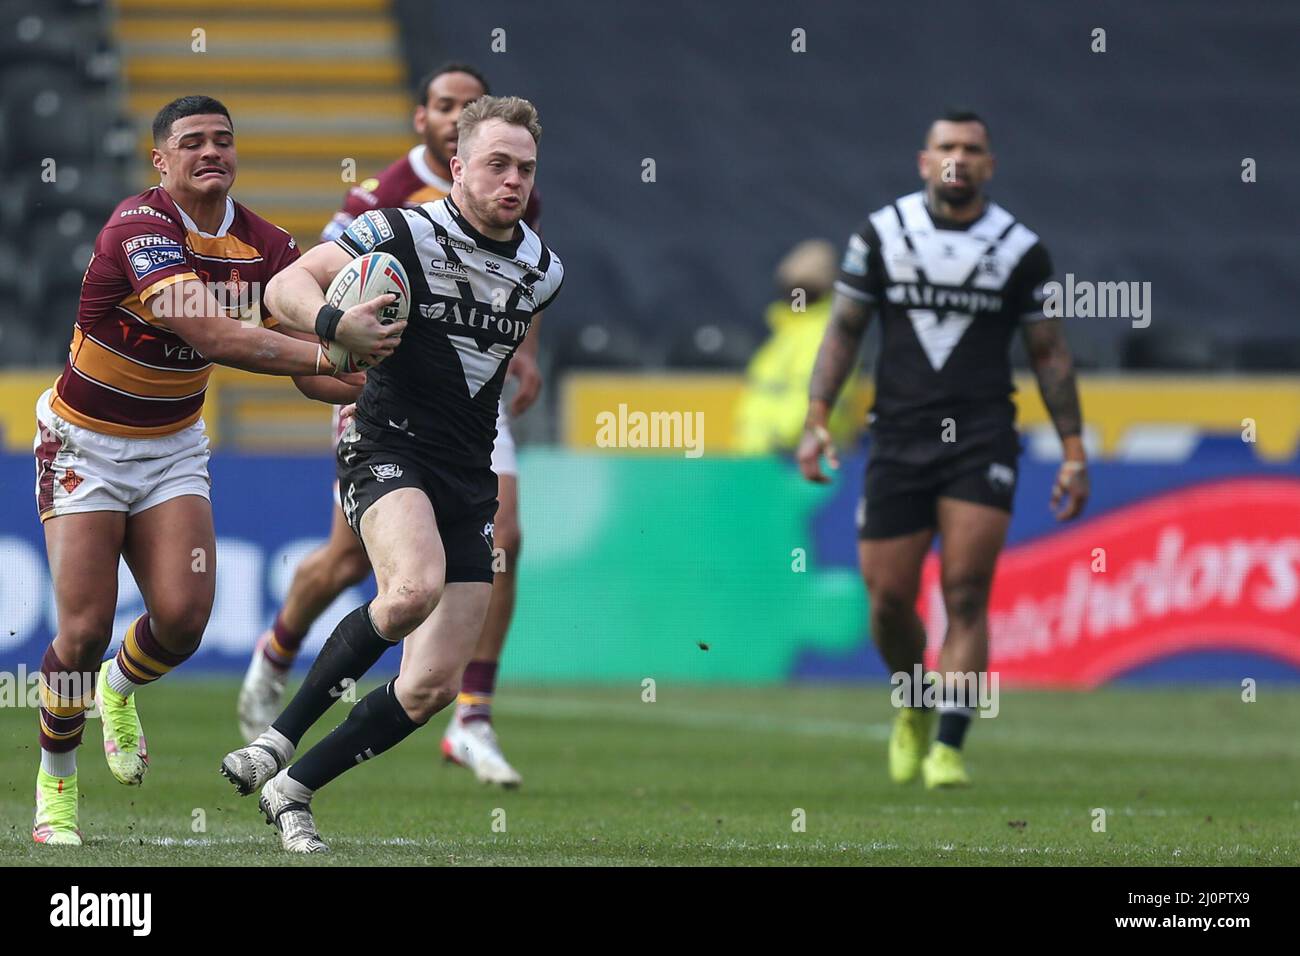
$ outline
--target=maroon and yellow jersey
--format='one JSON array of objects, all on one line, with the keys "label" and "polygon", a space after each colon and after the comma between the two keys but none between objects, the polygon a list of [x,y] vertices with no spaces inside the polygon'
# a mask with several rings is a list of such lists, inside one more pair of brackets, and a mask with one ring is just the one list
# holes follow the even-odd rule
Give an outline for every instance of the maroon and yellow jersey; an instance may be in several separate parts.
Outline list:
[{"label": "maroon and yellow jersey", "polygon": [[199,279],[233,319],[272,326],[275,320],[262,314],[260,299],[268,279],[299,257],[299,249],[290,235],[227,197],[226,217],[215,234],[203,233],[160,185],[121,202],[100,232],[83,283],[68,360],[55,388],[50,408],[69,422],[101,433],[132,437],[153,437],[177,432],[200,418],[211,364],[152,311],[150,300],[186,279]]},{"label": "maroon and yellow jersey", "polygon": [[[426,146],[421,143],[375,177],[364,181],[350,190],[345,197],[344,204],[325,227],[321,235],[322,242],[331,242],[344,232],[355,218],[371,210],[383,208],[409,208],[442,199],[451,193],[452,183],[433,173],[426,161]],[[540,213],[540,196],[534,187],[522,219],[535,231],[539,231]]]}]

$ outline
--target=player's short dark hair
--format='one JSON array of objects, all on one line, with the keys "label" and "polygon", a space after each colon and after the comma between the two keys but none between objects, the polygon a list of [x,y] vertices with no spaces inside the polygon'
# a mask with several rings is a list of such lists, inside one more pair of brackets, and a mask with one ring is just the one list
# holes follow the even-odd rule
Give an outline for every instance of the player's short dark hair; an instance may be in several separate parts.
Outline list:
[{"label": "player's short dark hair", "polygon": [[958,123],[977,122],[984,127],[987,139],[992,140],[987,121],[977,113],[971,110],[949,108],[935,118],[927,129],[924,142],[928,143],[929,133],[936,122],[943,121]]},{"label": "player's short dark hair", "polygon": [[429,88],[432,82],[441,75],[452,73],[464,73],[470,75],[482,85],[485,94],[490,94],[490,87],[484,75],[473,65],[457,61],[447,61],[425,73],[420,79],[414,91],[417,105],[425,105],[427,101]]},{"label": "player's short dark hair", "polygon": [[188,116],[214,114],[224,115],[230,123],[233,131],[233,122],[227,109],[220,101],[206,95],[186,95],[178,98],[163,106],[156,115],[152,124],[152,134],[155,145],[162,143],[170,136],[172,127],[175,121]]}]

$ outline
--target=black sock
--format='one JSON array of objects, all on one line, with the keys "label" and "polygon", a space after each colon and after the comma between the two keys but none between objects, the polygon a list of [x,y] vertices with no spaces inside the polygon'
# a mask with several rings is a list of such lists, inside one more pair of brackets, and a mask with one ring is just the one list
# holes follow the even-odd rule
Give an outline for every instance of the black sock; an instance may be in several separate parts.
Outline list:
[{"label": "black sock", "polygon": [[421,726],[412,721],[396,698],[393,681],[373,691],[354,706],[348,718],[293,765],[288,772],[290,777],[312,790],[317,790],[347,770],[390,749]]},{"label": "black sock", "polygon": [[952,707],[950,708],[941,708],[936,739],[940,742],[957,749],[961,748],[972,718],[972,710],[968,708]]},{"label": "black sock", "polygon": [[345,691],[344,680],[358,681],[393,643],[386,640],[377,632],[370,618],[367,605],[362,605],[343,618],[336,627],[312,665],[303,684],[280,716],[273,722],[272,727],[286,737],[296,746],[307,731]]}]

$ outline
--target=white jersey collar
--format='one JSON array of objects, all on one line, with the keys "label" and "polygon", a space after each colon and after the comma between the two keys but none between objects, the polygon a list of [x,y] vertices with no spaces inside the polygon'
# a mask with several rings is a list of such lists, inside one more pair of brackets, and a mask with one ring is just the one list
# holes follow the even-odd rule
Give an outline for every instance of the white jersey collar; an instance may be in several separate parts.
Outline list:
[{"label": "white jersey collar", "polygon": [[427,145],[419,144],[411,149],[408,154],[408,161],[415,173],[425,184],[439,189],[449,194],[453,184],[449,181],[444,179],[433,172],[427,162]]},{"label": "white jersey collar", "polygon": [[220,226],[215,234],[203,232],[173,197],[172,201],[180,215],[187,230],[194,232],[205,238],[219,238],[224,237],[232,224],[235,216],[235,204],[231,197],[227,195],[226,204],[226,213]]}]

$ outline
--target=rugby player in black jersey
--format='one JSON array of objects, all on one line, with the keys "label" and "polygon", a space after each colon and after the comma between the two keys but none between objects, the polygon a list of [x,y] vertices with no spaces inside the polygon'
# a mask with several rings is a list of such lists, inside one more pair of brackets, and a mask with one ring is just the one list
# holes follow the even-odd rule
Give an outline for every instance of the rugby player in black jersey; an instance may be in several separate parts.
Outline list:
[{"label": "rugby player in black jersey", "polygon": [[[349,524],[360,537],[376,574],[378,595],[340,620],[292,701],[257,741],[226,756],[221,769],[243,795],[261,786],[260,806],[290,852],[324,851],[309,805],[315,792],[348,769],[393,747],[455,699],[487,614],[493,579],[493,520],[497,507],[497,476],[490,470],[500,394],[511,358],[539,313],[555,300],[564,277],[561,264],[523,219],[535,176],[540,125],[533,104],[516,97],[481,96],[462,108],[450,196],[412,208],[375,209],[358,216],[336,240],[316,246],[266,289],[282,322],[351,347],[349,321],[325,303],[323,290],[352,259],[376,250],[394,255],[411,279],[410,319],[393,327],[402,340],[389,359],[370,371],[353,420],[340,439],[337,454],[342,505]],[[395,643],[404,639],[399,677],[357,701],[344,722],[289,766],[304,732]]]},{"label": "rugby player in black jersey", "polygon": [[[902,784],[922,775],[928,788],[969,785],[961,750],[974,710],[968,675],[985,675],[988,663],[987,607],[994,570],[1010,521],[1020,447],[1011,395],[1014,391],[1009,353],[1015,333],[1021,333],[1047,409],[1062,441],[1064,456],[1050,500],[1059,521],[1080,515],[1089,495],[1080,407],[1071,355],[1059,320],[1043,316],[1044,285],[1051,277],[1050,257],[1036,235],[983,193],[995,167],[987,126],[975,113],[951,112],[931,124],[917,162],[924,189],[879,208],[851,238],[843,260],[828,327],[812,374],[808,417],[797,457],[804,478],[826,483],[820,459],[839,465],[826,428],[827,415],[859,353],[862,336],[873,314],[879,314],[883,338],[875,372],[876,393],[870,419],[870,456],[857,517],[860,565],[870,601],[870,632],[894,680],[906,689],[889,741],[889,775]],[[925,631],[916,609],[922,564],[937,534],[947,627],[933,693],[912,682],[924,659]]]}]

